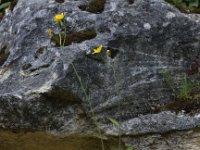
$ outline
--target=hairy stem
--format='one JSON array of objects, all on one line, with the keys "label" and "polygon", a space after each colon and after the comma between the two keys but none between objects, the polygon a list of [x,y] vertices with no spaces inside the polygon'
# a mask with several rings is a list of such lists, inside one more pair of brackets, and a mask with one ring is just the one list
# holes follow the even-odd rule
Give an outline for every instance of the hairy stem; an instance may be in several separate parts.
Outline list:
[{"label": "hairy stem", "polygon": [[[115,63],[116,62],[112,61],[112,65],[110,66],[112,66],[114,81],[115,79],[115,83],[117,83],[116,72],[115,67]],[[121,131],[119,126],[118,129],[119,133],[118,142],[118,150],[121,150]],[[120,106],[121,104],[119,100],[118,107],[118,111],[119,113],[121,109]],[[120,120],[121,119],[117,120],[120,121]]]},{"label": "hairy stem", "polygon": [[[101,144],[102,150],[105,150],[104,142],[102,138],[102,133],[99,127],[98,128],[98,124],[97,121],[96,116],[93,110],[90,95],[89,97],[84,86],[81,78],[77,71],[77,70],[73,62],[71,62],[72,67],[80,84],[81,88],[81,89],[83,92],[86,98],[89,105],[90,110],[92,114],[92,120],[93,120],[96,127],[97,127],[97,131],[99,135],[101,140]],[[65,38],[63,41],[64,41],[62,46],[62,37],[61,35],[62,31],[61,30],[59,34],[60,42],[60,47],[62,51],[63,49],[63,47],[65,43]],[[64,36],[66,39],[67,30],[66,32],[66,27],[65,25],[65,31]]]}]

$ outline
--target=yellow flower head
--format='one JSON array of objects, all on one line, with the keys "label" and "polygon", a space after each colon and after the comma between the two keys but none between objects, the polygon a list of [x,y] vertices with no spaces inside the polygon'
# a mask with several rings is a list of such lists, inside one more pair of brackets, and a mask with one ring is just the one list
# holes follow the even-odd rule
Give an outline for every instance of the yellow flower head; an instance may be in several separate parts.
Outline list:
[{"label": "yellow flower head", "polygon": [[98,48],[94,49],[93,50],[92,54],[99,54],[101,51],[103,46],[102,45],[101,43]]},{"label": "yellow flower head", "polygon": [[53,30],[49,28],[48,30],[48,34],[49,38],[52,38],[53,36]]},{"label": "yellow flower head", "polygon": [[111,50],[107,50],[106,52],[109,57],[111,53]]},{"label": "yellow flower head", "polygon": [[54,17],[55,22],[58,24],[60,24],[60,23],[64,18],[64,16],[65,18],[64,13],[59,13],[61,14],[56,14]]}]

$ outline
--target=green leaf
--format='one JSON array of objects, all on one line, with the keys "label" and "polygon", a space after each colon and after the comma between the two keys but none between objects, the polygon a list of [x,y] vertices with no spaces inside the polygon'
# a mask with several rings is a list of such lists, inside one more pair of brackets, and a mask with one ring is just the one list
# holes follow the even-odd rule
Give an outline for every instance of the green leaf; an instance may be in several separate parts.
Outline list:
[{"label": "green leaf", "polygon": [[199,1],[198,0],[194,0],[190,2],[189,5],[190,8],[194,7],[198,7],[199,5]]},{"label": "green leaf", "polygon": [[11,2],[7,2],[0,5],[0,10],[4,9],[10,6],[11,4]]},{"label": "green leaf", "polygon": [[183,1],[181,0],[172,0],[172,2],[176,7],[180,7],[183,3]]},{"label": "green leaf", "polygon": [[185,77],[182,83],[181,82],[182,86],[181,84],[180,94],[178,96],[179,99],[182,100],[187,100],[191,99],[192,86],[193,88],[192,82],[191,82]]},{"label": "green leaf", "polygon": [[119,128],[120,127],[120,123],[116,120],[112,118],[109,118],[109,119],[112,123],[113,125]]},{"label": "green leaf", "polygon": [[135,149],[131,147],[127,147],[127,149],[125,150],[133,150]]}]

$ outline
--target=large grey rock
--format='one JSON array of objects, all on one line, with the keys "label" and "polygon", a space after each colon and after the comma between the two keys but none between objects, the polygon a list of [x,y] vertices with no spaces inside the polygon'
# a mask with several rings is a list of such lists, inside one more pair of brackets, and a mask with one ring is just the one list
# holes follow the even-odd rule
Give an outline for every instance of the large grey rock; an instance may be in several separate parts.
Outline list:
[{"label": "large grey rock", "polygon": [[[168,87],[163,83],[162,71],[172,71],[176,74],[176,78],[181,77],[186,71],[191,62],[199,55],[200,33],[200,25],[183,14],[162,0],[136,0],[133,4],[129,4],[128,1],[116,0],[107,0],[104,11],[99,14],[95,14],[80,10],[78,7],[88,1],[66,1],[60,4],[53,1],[45,0],[19,0],[13,12],[7,12],[0,25],[0,48],[6,47],[6,51],[10,55],[0,68],[0,124],[1,128],[13,129],[31,129],[44,131],[59,136],[79,135],[80,136],[98,136],[92,119],[90,105],[83,92],[71,64],[74,64],[91,99],[92,108],[98,121],[98,125],[104,133],[105,137],[113,136],[118,134],[118,130],[111,124],[108,118],[114,118],[120,121],[122,128],[120,133],[126,137],[137,135],[155,133],[163,133],[176,130],[185,130],[198,127],[200,126],[200,116],[197,114],[192,116],[182,113],[177,114],[170,112],[153,113],[155,108],[171,102],[172,101],[172,94]],[[55,47],[51,45],[47,33],[49,27],[56,31],[58,31],[53,19],[54,14],[66,11],[66,17],[70,31],[79,31],[95,29],[98,34],[96,38],[61,48]],[[103,46],[102,62],[97,61],[101,56],[87,56],[92,49],[97,47],[101,42]],[[119,51],[112,61],[106,56],[105,51],[108,48],[113,50]],[[113,60],[116,73],[116,82],[113,75],[112,64]]]}]

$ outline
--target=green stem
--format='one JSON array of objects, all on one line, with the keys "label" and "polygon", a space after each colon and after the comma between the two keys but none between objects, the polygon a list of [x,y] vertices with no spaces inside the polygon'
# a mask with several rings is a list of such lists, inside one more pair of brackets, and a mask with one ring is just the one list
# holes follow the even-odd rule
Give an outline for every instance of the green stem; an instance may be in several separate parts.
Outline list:
[{"label": "green stem", "polygon": [[59,33],[59,43],[62,48],[62,39],[61,30]]},{"label": "green stem", "polygon": [[81,88],[89,104],[90,110],[92,114],[92,119],[93,117],[92,121],[93,120],[97,128],[97,132],[99,133],[101,141],[102,149],[103,150],[105,150],[104,143],[102,138],[102,134],[101,131],[98,126],[96,116],[93,110],[92,105],[90,99],[90,98],[87,94],[82,81],[81,78],[78,73],[74,64],[72,62],[71,64],[72,66],[74,71],[81,86]]},{"label": "green stem", "polygon": [[117,82],[116,73],[115,68],[115,64],[113,60],[112,63],[111,67],[112,65],[113,75],[115,82]]},{"label": "green stem", "polygon": [[[116,72],[115,67],[115,63],[116,62],[112,61],[112,65],[110,66],[112,66],[113,74],[114,79],[117,84]],[[121,150],[121,132],[120,127],[118,127],[119,134],[118,141],[118,145],[119,143],[118,148],[120,150]],[[119,100],[118,107],[118,112],[120,112],[120,106],[121,104]],[[120,121],[119,119],[118,121]]]},{"label": "green stem", "polygon": [[[91,100],[89,95],[88,97],[88,95],[81,79],[80,75],[79,75],[75,66],[73,62],[71,62],[72,67],[80,84],[81,88],[81,89],[83,92],[86,98],[89,105],[90,110],[92,114],[92,120],[93,120],[96,127],[97,127],[97,131],[100,136],[101,142],[102,150],[105,150],[103,138],[102,140],[102,134],[97,122],[96,116],[93,110]],[[63,45],[62,44],[62,38],[61,33],[62,35],[62,30],[60,27],[59,39],[60,37],[59,41],[60,39],[60,47],[62,51],[63,48],[65,43],[66,35],[66,25],[65,27]]]},{"label": "green stem", "polygon": [[67,24],[65,20],[64,19],[63,25],[64,23],[64,35],[63,46],[65,46],[66,39],[67,31]]}]

